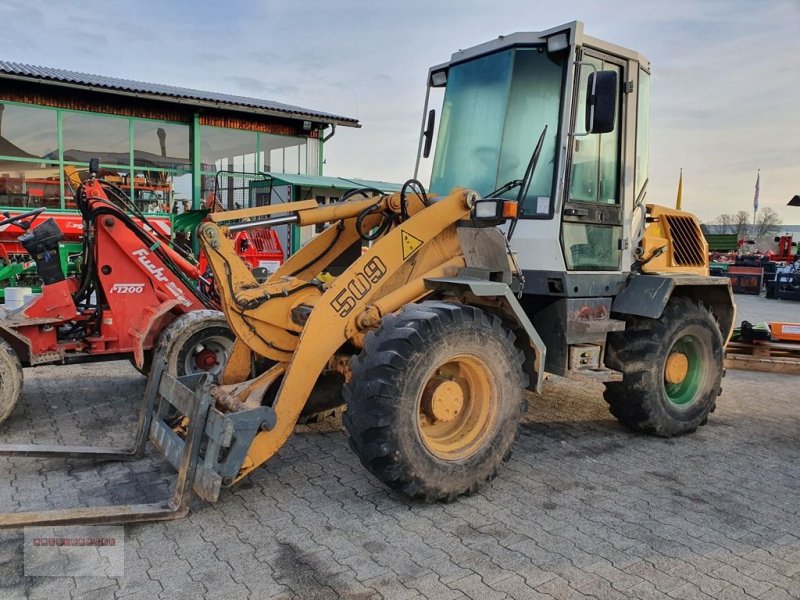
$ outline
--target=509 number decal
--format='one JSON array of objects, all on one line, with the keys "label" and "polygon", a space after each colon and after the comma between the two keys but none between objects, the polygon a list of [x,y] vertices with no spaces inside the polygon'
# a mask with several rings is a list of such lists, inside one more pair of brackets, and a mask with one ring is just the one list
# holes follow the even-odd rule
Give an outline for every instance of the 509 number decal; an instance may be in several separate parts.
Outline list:
[{"label": "509 number decal", "polygon": [[374,257],[364,266],[363,270],[357,273],[344,288],[335,296],[330,305],[341,317],[345,317],[350,314],[355,307],[358,301],[365,297],[376,283],[377,283],[383,278],[387,271],[386,266],[380,258]]}]

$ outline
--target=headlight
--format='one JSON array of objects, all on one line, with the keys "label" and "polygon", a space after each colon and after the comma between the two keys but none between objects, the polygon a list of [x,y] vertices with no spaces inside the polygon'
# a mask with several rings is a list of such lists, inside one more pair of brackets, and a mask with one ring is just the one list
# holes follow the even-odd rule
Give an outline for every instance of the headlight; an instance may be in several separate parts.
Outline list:
[{"label": "headlight", "polygon": [[473,209],[473,218],[478,219],[499,220],[512,219],[516,218],[518,214],[518,203],[513,200],[508,200],[491,198],[477,201]]}]

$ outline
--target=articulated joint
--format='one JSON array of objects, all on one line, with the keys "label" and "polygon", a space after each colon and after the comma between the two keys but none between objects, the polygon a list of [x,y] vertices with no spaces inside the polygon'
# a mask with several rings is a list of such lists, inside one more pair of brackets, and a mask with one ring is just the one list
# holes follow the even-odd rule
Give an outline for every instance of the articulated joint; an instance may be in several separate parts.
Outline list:
[{"label": "articulated joint", "polygon": [[376,327],[381,323],[382,316],[378,308],[374,305],[370,305],[361,313],[357,316],[355,321],[356,327],[360,330],[364,330]]},{"label": "articulated joint", "polygon": [[207,243],[212,249],[219,249],[218,227],[211,223],[202,223],[198,230],[199,234]]}]

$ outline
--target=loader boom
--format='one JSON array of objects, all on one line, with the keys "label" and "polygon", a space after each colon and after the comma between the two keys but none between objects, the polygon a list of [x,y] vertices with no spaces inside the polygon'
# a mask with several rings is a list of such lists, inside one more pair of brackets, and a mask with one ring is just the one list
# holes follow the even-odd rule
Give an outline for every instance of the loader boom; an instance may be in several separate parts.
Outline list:
[{"label": "loader boom", "polygon": [[[360,348],[364,333],[377,324],[381,317],[429,293],[424,286],[424,278],[454,275],[465,264],[456,247],[455,223],[469,216],[475,197],[471,192],[459,190],[426,208],[419,196],[412,196],[408,205],[409,218],[375,242],[371,249],[328,286],[313,279],[347,248],[360,241],[356,223],[365,210],[370,212],[359,222],[362,231],[378,227],[381,213],[401,214],[400,194],[347,202],[331,207],[298,210],[295,214],[301,224],[312,224],[334,220],[334,224],[312,241],[284,265],[264,284],[258,285],[236,255],[221,226],[213,223],[204,224],[200,230],[201,242],[217,279],[228,319],[239,341],[258,354],[278,363],[244,388],[225,379],[230,385],[216,392],[217,397],[229,396],[226,405],[231,406],[238,402],[247,407],[259,405],[266,391],[260,382],[274,384],[276,373],[282,373],[283,378],[272,406],[277,417],[274,429],[259,433],[254,439],[237,480],[270,458],[288,438],[317,380],[339,349],[347,343]],[[242,372],[241,366],[230,360],[226,372]],[[298,319],[297,314],[309,309],[308,320]],[[249,364],[250,357],[246,354],[241,357]],[[228,213],[227,218],[236,218],[236,213]],[[294,208],[289,204],[282,207],[290,211]]]}]

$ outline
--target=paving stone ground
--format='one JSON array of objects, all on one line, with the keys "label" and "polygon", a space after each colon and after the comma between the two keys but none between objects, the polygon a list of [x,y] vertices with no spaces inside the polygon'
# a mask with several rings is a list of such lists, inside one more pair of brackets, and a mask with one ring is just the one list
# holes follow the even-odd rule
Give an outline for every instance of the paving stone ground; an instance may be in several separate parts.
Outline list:
[{"label": "paving stone ground", "polygon": [[[495,479],[474,496],[449,504],[417,504],[387,490],[362,468],[349,446],[339,421],[299,429],[279,454],[241,485],[223,494],[215,506],[195,500],[190,517],[179,521],[125,527],[125,575],[119,578],[80,577],[70,578],[26,577],[23,570],[21,530],[0,532],[0,599],[121,598],[348,598],[517,599],[540,598],[800,598],[800,377],[729,371],[717,409],[707,425],[694,434],[667,441],[624,431],[607,412],[600,387],[551,378],[542,396],[532,396],[512,457]],[[135,420],[134,408],[146,381],[124,362],[69,367],[45,367],[27,371],[24,396],[16,412],[0,429],[1,442],[120,443]],[[159,456],[151,455],[141,462],[95,466],[79,461],[0,458],[0,510],[39,509],[97,503],[154,501],[167,492],[172,472]],[[758,299],[738,299],[741,318],[759,319],[758,309],[769,318],[800,321],[800,305],[763,306]]]}]

